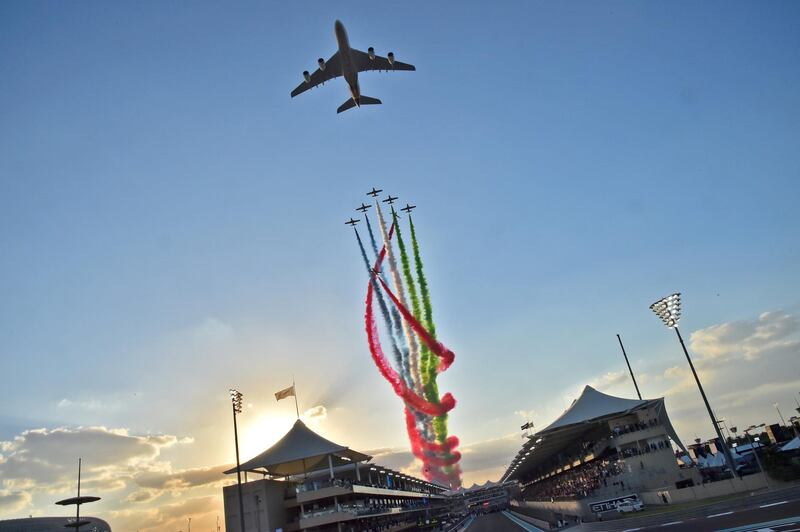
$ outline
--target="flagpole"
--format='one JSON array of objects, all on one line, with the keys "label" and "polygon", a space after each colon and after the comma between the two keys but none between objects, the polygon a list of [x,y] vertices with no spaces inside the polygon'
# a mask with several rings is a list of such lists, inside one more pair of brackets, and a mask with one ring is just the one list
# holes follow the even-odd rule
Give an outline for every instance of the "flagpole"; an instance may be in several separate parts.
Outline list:
[{"label": "flagpole", "polygon": [[296,409],[297,419],[299,420],[300,418],[299,413],[299,409],[298,404],[296,387],[295,383],[294,374],[293,377],[293,386],[295,403]]}]

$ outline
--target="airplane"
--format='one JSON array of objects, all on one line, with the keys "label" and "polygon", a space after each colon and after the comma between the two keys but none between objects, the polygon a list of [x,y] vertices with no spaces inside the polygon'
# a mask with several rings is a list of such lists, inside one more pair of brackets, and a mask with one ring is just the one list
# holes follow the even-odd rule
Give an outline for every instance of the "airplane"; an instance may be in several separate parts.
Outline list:
[{"label": "airplane", "polygon": [[410,214],[411,210],[415,209],[417,207],[413,205],[410,205],[407,203],[406,207],[400,209],[400,210]]},{"label": "airplane", "polygon": [[346,225],[351,225],[349,226],[355,227],[356,224],[359,223],[360,220],[355,220],[351,218],[350,217],[349,221],[345,222]]},{"label": "airplane", "polygon": [[371,208],[371,205],[365,205],[362,201],[361,207],[354,209],[363,213],[366,212],[367,209]]},{"label": "airplane", "polygon": [[337,114],[352,108],[364,105],[379,104],[383,103],[379,99],[361,95],[358,80],[358,73],[371,70],[386,71],[396,70],[413,71],[417,69],[412,65],[396,61],[393,52],[389,52],[386,58],[376,55],[373,46],[365,52],[350,47],[347,33],[341,21],[337,20],[335,24],[335,34],[339,48],[327,62],[321,58],[317,59],[319,67],[312,75],[307,71],[303,72],[304,81],[290,93],[293,98],[309,89],[316,87],[336,77],[343,76],[348,84],[352,97],[340,106],[337,110]]},{"label": "airplane", "polygon": [[369,195],[373,197],[377,197],[378,194],[384,190],[380,189],[376,189],[374,186],[372,190],[366,194]]},{"label": "airplane", "polygon": [[386,199],[382,200],[385,203],[389,203],[387,204],[391,205],[399,198],[397,197],[392,197],[390,194]]}]

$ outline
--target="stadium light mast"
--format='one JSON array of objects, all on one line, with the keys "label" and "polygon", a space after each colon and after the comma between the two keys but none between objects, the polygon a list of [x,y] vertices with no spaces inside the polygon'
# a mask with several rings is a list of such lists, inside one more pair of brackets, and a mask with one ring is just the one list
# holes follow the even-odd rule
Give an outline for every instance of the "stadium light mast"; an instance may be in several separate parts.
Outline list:
[{"label": "stadium light mast", "polygon": [[729,449],[726,441],[724,440],[715,416],[706,395],[678,327],[678,323],[681,317],[681,308],[680,293],[673,293],[673,294],[659,300],[651,305],[650,308],[664,323],[669,328],[674,329],[676,333],[699,390],[723,451],[727,463],[732,475],[735,475],[735,463]]},{"label": "stadium light mast", "polygon": [[642,400],[642,396],[638,387],[637,383],[624,347],[622,343],[621,338],[619,334],[617,334],[618,341],[625,359],[628,368],[639,400]]},{"label": "stadium light mast", "polygon": [[[749,442],[751,446],[751,450],[755,457],[760,471],[764,477],[768,490],[771,491],[771,485],[769,481],[768,476],[764,470],[760,460],[753,440],[750,434],[750,431],[760,428],[766,427],[764,422],[759,425],[752,425],[746,429],[744,429],[744,432],[747,436]],[[760,440],[759,442],[759,448],[761,445]]]},{"label": "stadium light mast", "polygon": [[245,532],[245,523],[243,509],[243,499],[241,481],[241,475],[239,451],[237,420],[236,415],[242,413],[243,394],[234,389],[229,389],[232,405],[236,455],[237,477],[240,521],[241,527],[241,532]]}]

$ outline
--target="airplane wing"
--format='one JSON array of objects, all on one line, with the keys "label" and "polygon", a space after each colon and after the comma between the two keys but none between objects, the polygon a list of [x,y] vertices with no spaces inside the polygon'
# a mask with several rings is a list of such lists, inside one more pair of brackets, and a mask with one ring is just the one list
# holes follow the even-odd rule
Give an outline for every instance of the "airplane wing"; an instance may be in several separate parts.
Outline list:
[{"label": "airplane wing", "polygon": [[313,72],[310,77],[310,81],[306,82],[305,80],[291,92],[291,97],[295,97],[309,89],[317,86],[342,75],[342,71],[339,53],[338,51],[325,63],[325,70],[318,69]]},{"label": "airplane wing", "polygon": [[351,51],[356,67],[359,72],[366,71],[384,70],[389,71],[393,70],[414,71],[416,70],[415,66],[397,61],[392,64],[390,64],[387,58],[375,55],[374,59],[370,59],[369,54],[352,48]]}]

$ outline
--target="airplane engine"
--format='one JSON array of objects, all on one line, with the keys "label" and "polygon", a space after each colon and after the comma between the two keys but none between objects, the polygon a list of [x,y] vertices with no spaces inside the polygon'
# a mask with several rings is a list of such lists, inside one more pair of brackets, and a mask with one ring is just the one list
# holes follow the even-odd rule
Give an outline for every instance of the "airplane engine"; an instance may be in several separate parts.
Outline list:
[{"label": "airplane engine", "polygon": [[395,60],[393,52],[389,52],[387,55],[387,58],[390,65],[393,65]]},{"label": "airplane engine", "polygon": [[368,55],[370,60],[374,60],[375,58],[375,52],[373,47],[369,47],[368,50]]},{"label": "airplane engine", "polygon": [[304,71],[303,73],[303,77],[306,83],[310,83],[311,79],[310,74],[308,71]]},{"label": "airplane engine", "polygon": [[319,58],[318,61],[319,69],[323,71],[325,70],[326,66],[326,64],[323,58]]}]

